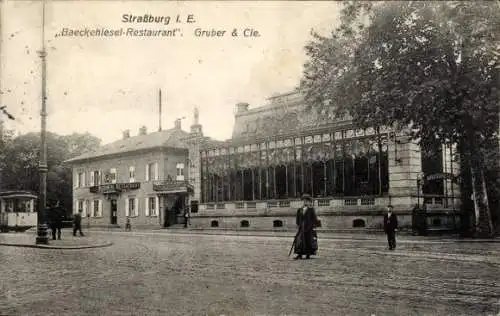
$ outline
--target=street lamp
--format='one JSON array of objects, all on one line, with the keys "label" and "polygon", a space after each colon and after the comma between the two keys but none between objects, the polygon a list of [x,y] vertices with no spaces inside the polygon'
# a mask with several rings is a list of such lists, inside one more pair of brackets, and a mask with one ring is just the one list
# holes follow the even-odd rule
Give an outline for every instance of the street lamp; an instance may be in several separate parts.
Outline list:
[{"label": "street lamp", "polygon": [[46,194],[47,188],[47,173],[48,169],[47,164],[47,154],[46,131],[46,117],[47,115],[46,108],[46,55],[47,55],[45,47],[45,0],[42,0],[42,46],[41,51],[38,52],[41,59],[42,67],[42,81],[41,83],[42,87],[41,114],[41,134],[40,155],[39,170],[40,176],[39,201],[37,219],[38,225],[36,241],[37,244],[48,244],[48,230],[47,226],[44,222],[44,215],[46,207],[46,202],[47,198]]}]

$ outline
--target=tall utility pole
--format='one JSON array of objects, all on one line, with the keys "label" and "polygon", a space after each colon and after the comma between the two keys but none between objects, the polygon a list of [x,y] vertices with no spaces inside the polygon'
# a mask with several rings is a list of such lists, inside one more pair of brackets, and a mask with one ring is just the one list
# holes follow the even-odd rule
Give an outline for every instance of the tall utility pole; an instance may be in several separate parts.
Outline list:
[{"label": "tall utility pole", "polygon": [[48,170],[47,163],[47,154],[46,131],[46,118],[47,114],[46,109],[46,62],[45,33],[45,0],[42,0],[42,47],[39,55],[41,59],[42,73],[41,83],[42,87],[41,114],[41,133],[40,156],[39,167],[40,179],[38,211],[37,217],[38,219],[38,226],[36,243],[48,243],[47,227],[44,223],[44,216],[47,200],[47,174]]},{"label": "tall utility pole", "polygon": [[161,132],[162,130],[162,98],[162,92],[160,88],[159,91],[159,96],[158,94],[159,100],[158,99],[159,105],[159,130],[157,131]]}]

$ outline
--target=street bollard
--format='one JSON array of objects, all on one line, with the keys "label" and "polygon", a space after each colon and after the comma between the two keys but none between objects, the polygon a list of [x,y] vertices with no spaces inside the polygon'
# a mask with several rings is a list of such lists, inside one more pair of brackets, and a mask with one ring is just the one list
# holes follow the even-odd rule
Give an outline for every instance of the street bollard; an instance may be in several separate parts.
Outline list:
[{"label": "street bollard", "polygon": [[42,224],[38,226],[37,231],[36,244],[47,244],[49,243],[48,232],[48,227],[46,224]]}]

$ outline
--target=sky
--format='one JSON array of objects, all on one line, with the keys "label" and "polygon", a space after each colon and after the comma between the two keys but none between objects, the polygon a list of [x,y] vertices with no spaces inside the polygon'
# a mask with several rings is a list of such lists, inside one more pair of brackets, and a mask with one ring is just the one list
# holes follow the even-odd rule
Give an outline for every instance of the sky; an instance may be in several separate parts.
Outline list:
[{"label": "sky", "polygon": [[[136,135],[143,124],[150,132],[158,130],[158,90],[162,88],[162,129],[173,127],[175,119],[186,117],[182,121],[183,129],[188,130],[193,121],[193,108],[197,106],[205,135],[221,140],[231,138],[236,102],[248,102],[251,108],[263,105],[270,96],[291,91],[299,84],[304,64],[307,60],[304,47],[311,39],[311,29],[326,35],[338,24],[339,2],[230,2],[105,1],[61,1],[47,0],[45,12],[45,42],[47,53],[47,130],[58,134],[91,133],[106,143],[121,139],[123,130],[130,129],[131,136]],[[40,130],[41,88],[41,62],[37,53],[42,47],[42,1],[3,0],[1,6],[0,32],[1,40],[0,102],[16,117],[17,121],[6,121],[6,126],[22,134]],[[151,30],[179,28],[183,37],[76,37],[58,36],[63,28],[78,29],[92,28],[126,29],[130,28]],[[157,24],[123,23],[123,14],[162,16],[171,16],[169,25]],[[224,37],[195,37],[196,28],[204,30],[227,30]],[[260,37],[229,36],[235,27],[240,32],[247,28],[259,31]],[[187,15],[192,15],[192,23],[186,23]],[[184,23],[175,23],[177,14]]]}]

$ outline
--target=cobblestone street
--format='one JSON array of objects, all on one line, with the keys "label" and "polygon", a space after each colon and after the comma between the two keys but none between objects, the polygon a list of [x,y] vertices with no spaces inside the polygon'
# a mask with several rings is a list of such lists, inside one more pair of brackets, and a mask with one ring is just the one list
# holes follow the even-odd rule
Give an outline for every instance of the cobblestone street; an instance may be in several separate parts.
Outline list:
[{"label": "cobblestone street", "polygon": [[500,243],[460,243],[449,241],[406,240],[401,236],[396,252],[388,252],[383,235],[364,240],[348,240],[320,235],[320,254],[312,260],[294,261],[287,257],[292,240],[284,237],[229,236],[154,232],[88,232],[89,236],[113,242],[113,247],[79,250],[55,250],[8,247],[0,247],[0,263],[2,270],[0,281],[0,315],[445,315],[497,315],[500,310]]}]

